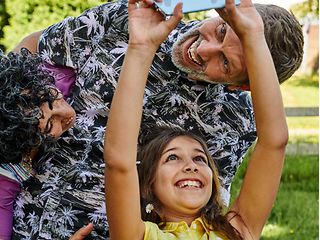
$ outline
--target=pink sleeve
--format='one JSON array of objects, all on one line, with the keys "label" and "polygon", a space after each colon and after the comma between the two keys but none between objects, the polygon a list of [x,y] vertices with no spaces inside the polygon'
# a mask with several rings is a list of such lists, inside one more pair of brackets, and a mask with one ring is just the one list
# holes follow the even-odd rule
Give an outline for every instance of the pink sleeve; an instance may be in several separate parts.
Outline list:
[{"label": "pink sleeve", "polygon": [[0,175],[0,229],[0,239],[3,240],[10,240],[11,238],[12,231],[13,213],[13,204],[16,197],[20,190],[20,185],[18,182],[4,176]]}]

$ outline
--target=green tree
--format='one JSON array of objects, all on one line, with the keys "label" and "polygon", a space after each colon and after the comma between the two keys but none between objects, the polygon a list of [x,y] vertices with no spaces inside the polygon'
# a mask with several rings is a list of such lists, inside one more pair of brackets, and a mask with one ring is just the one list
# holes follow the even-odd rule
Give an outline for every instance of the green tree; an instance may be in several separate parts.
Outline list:
[{"label": "green tree", "polygon": [[[8,51],[13,48],[16,44],[20,42],[22,38],[31,33],[45,28],[53,24],[62,20],[68,16],[76,16],[80,14],[85,10],[91,7],[110,1],[102,0],[22,0],[0,0],[5,2],[6,6],[7,14],[9,14],[8,25],[3,28],[4,35],[0,42],[4,46],[6,51]],[[0,13],[2,17],[1,6],[1,1],[0,4]]]},{"label": "green tree", "polygon": [[318,18],[319,14],[319,0],[306,0],[306,1],[296,4],[293,5],[290,9],[295,15],[298,19],[304,19],[305,17],[309,17]]},{"label": "green tree", "polygon": [[[9,16],[6,11],[6,4],[5,0],[0,0],[0,39],[4,37],[3,27],[4,28],[7,24],[8,26],[8,20]],[[0,45],[0,49],[4,51],[5,47],[1,44]]]},{"label": "green tree", "polygon": [[202,20],[206,18],[208,13],[208,11],[201,11],[199,12],[189,13],[184,15],[184,21],[198,20]]}]

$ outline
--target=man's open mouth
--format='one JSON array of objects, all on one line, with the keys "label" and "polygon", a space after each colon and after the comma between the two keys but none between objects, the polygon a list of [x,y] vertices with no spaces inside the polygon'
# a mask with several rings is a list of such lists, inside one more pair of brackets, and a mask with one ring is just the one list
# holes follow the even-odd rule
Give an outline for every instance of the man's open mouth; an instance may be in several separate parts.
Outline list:
[{"label": "man's open mouth", "polygon": [[189,47],[187,51],[189,59],[196,64],[200,66],[202,66],[203,62],[203,61],[197,53],[197,48],[200,44],[199,35],[195,40]]}]

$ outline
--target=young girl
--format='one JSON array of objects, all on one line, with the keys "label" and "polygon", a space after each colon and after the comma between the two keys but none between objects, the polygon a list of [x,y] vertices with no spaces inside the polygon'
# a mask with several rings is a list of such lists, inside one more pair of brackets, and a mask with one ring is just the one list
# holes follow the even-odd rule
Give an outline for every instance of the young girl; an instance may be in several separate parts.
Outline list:
[{"label": "young girl", "polygon": [[[124,63],[112,105],[107,126],[104,157],[106,164],[105,173],[107,217],[109,223],[111,239],[153,239],[259,239],[261,232],[270,212],[278,190],[288,137],[288,133],[279,85],[271,56],[265,40],[262,20],[250,0],[242,0],[240,6],[236,7],[233,0],[226,0],[226,7],[218,11],[220,15],[234,30],[241,41],[246,63],[254,107],[258,139],[250,160],[240,193],[226,214],[222,215],[219,197],[219,183],[216,168],[203,141],[193,134],[174,129],[165,129],[155,136],[147,139],[137,155],[137,144],[141,120],[144,90],[150,65],[157,49],[161,43],[182,18],[182,4],[177,4],[172,18],[166,19],[153,9],[151,0],[136,1],[130,0],[128,6],[130,39]],[[136,166],[136,160],[140,161],[139,176]],[[204,44],[208,39],[203,38],[200,44]]]}]

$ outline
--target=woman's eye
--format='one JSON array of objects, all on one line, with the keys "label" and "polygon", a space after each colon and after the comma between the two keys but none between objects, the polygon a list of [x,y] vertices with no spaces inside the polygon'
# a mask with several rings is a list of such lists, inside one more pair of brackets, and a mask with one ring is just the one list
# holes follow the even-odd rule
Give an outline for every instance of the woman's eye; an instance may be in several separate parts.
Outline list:
[{"label": "woman's eye", "polygon": [[62,99],[63,97],[63,96],[62,92],[58,89],[54,87],[50,87],[50,91],[51,95],[56,97],[56,99]]},{"label": "woman's eye", "polygon": [[169,155],[167,159],[167,161],[177,160],[179,158],[175,155]]},{"label": "woman's eye", "polygon": [[51,131],[53,126],[53,121],[54,121],[51,117],[47,122],[46,126],[45,127],[44,134],[50,134]]}]

